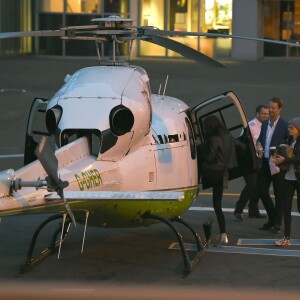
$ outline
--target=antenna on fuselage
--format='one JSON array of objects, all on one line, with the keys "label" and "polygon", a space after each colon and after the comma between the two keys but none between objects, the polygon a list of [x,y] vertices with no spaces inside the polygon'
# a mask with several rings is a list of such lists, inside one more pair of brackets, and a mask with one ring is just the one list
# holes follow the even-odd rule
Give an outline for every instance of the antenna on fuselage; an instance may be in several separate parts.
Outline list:
[{"label": "antenna on fuselage", "polygon": [[131,54],[133,42],[133,40],[132,40],[128,42],[130,43],[129,44],[128,51],[129,51],[128,56],[128,60],[130,63],[131,59]]},{"label": "antenna on fuselage", "polygon": [[167,75],[166,79],[163,93],[162,98],[164,98],[165,93],[168,81],[169,75]]},{"label": "antenna on fuselage", "polygon": [[161,85],[162,87],[161,83],[159,86],[158,95],[160,95],[161,89]]},{"label": "antenna on fuselage", "polygon": [[99,47],[100,43],[99,41],[95,41],[96,46],[97,54],[99,65],[101,65],[101,55]]}]

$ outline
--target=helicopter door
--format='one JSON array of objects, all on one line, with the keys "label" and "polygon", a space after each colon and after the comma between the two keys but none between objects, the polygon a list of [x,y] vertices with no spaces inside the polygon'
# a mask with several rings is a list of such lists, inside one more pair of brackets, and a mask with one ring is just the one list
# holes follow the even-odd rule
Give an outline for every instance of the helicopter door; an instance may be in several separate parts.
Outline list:
[{"label": "helicopter door", "polygon": [[[199,177],[199,181],[201,181],[201,157],[203,157],[203,146],[205,133],[203,127],[203,120],[210,115],[216,115],[223,122],[225,126],[234,137],[242,142],[246,145],[245,150],[237,149],[238,168],[229,169],[228,171],[230,180],[243,176],[243,175],[257,171],[257,164],[256,153],[251,134],[245,114],[241,104],[236,95],[231,91],[207,100],[198,105],[191,110],[191,117],[197,145]],[[211,182],[204,182],[202,178],[203,190],[211,186]]]},{"label": "helicopter door", "polygon": [[26,138],[25,142],[24,161],[24,165],[26,165],[33,161],[37,159],[34,153],[36,148],[40,141],[43,135],[49,135],[46,126],[45,118],[48,101],[47,99],[35,98],[33,102],[31,107],[27,124]]}]

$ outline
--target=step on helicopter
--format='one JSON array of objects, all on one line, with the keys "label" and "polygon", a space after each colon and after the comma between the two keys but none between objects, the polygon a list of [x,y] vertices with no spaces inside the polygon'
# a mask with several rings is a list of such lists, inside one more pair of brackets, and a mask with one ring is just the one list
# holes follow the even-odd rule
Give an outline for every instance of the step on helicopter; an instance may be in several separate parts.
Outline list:
[{"label": "step on helicopter", "polygon": [[[210,187],[210,183],[202,180],[198,167],[202,161],[196,150],[203,144],[205,134],[202,123],[204,118],[213,114],[218,116],[233,135],[247,145],[247,150],[239,156],[240,168],[229,170],[229,180],[256,170],[256,154],[244,112],[241,104],[234,92],[230,91],[207,100],[192,108],[177,98],[165,95],[166,84],[162,92],[152,93],[147,71],[118,58],[118,45],[128,42],[130,50],[133,41],[141,40],[156,44],[174,51],[189,59],[216,67],[224,67],[219,62],[168,37],[175,36],[196,36],[237,38],[295,45],[290,43],[238,36],[161,30],[151,26],[133,26],[133,20],[111,16],[92,20],[92,25],[64,27],[58,30],[0,33],[0,38],[45,37],[56,37],[67,40],[94,41],[100,64],[94,67],[83,68],[65,77],[63,86],[49,99],[34,98],[28,120],[24,156],[24,166],[17,170],[5,170],[0,173],[0,217],[14,215],[46,213],[51,214],[34,232],[22,271],[28,270],[43,258],[57,250],[58,255],[71,225],[84,224],[82,251],[87,226],[94,226],[103,228],[148,226],[161,222],[167,225],[175,234],[182,254],[185,272],[189,273],[200,259],[209,243],[211,232],[211,221],[203,223],[206,241],[202,242],[195,230],[180,217],[196,200],[201,179],[204,188]],[[40,231],[51,222],[60,220],[58,228],[53,234],[51,245],[35,258],[33,254]],[[179,223],[190,231],[198,249],[192,254],[186,250],[181,233],[173,223]],[[101,60],[99,47],[102,43],[110,45],[112,55],[108,61]],[[239,133],[244,129],[242,137]]]}]

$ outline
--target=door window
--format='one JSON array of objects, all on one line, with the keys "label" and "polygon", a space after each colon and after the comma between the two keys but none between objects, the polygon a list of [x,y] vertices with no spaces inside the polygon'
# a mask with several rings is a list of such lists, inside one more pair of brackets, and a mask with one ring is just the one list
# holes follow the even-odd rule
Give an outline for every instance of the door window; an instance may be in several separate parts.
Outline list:
[{"label": "door window", "polygon": [[[242,106],[236,95],[232,92],[228,92],[207,100],[201,103],[191,110],[192,122],[195,134],[197,145],[199,170],[201,170],[201,165],[203,158],[203,146],[205,135],[203,127],[203,121],[207,116],[216,115],[221,120],[232,136],[245,144],[245,150],[241,151],[237,151],[238,167],[228,170],[229,175],[229,179],[234,179],[251,172],[255,172],[257,169],[256,153],[246,117],[245,116]],[[209,187],[209,184],[202,182],[204,186]]]},{"label": "door window", "polygon": [[[223,33],[231,33],[232,25],[232,0],[170,0],[166,1],[156,0],[141,0],[140,24],[143,26],[153,26],[162,29],[168,29],[178,31],[206,32]],[[193,37],[178,37],[171,37],[176,41],[182,43],[211,57],[229,57],[231,49],[231,39],[217,39]],[[150,43],[141,41],[140,44],[140,54],[150,56],[159,56],[180,57],[178,53]]]},{"label": "door window", "polygon": [[45,119],[48,100],[40,98],[35,98],[32,104],[29,115],[27,126],[25,145],[24,158],[24,166],[31,162],[37,159],[35,154],[35,150],[37,146],[40,142],[43,136],[48,136],[50,135],[47,130]]}]

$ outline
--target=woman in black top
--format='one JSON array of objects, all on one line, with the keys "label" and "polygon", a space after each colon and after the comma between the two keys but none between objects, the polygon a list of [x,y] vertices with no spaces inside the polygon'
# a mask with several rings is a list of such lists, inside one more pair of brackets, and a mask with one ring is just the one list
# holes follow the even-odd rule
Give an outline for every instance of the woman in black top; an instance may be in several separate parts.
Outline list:
[{"label": "woman in black top", "polygon": [[218,236],[216,245],[228,244],[228,238],[226,232],[225,218],[222,209],[222,203],[223,189],[228,187],[228,169],[238,166],[235,147],[237,144],[245,147],[242,143],[235,140],[219,119],[216,116],[212,115],[204,119],[203,124],[205,133],[204,146],[204,161],[201,166],[202,172],[203,180],[210,183],[213,189],[213,205],[217,218],[220,231],[220,235]]},{"label": "woman in black top", "polygon": [[278,155],[273,159],[276,165],[282,168],[286,168],[287,170],[285,177],[286,190],[284,202],[284,237],[274,243],[278,246],[287,246],[291,245],[290,237],[291,229],[291,214],[293,199],[296,190],[299,190],[300,186],[300,117],[291,119],[288,126],[288,131],[290,136],[289,141],[289,147],[293,149],[292,155],[288,155],[288,152],[285,156]]}]

